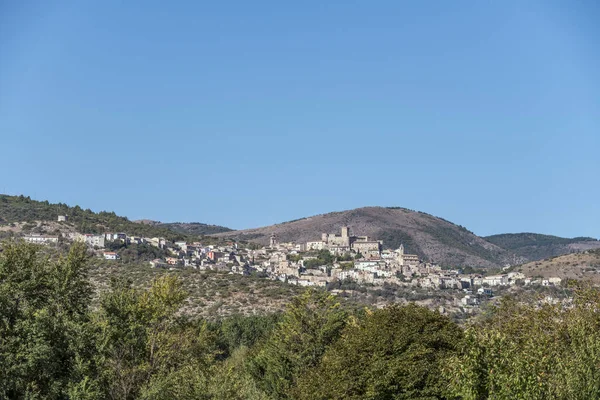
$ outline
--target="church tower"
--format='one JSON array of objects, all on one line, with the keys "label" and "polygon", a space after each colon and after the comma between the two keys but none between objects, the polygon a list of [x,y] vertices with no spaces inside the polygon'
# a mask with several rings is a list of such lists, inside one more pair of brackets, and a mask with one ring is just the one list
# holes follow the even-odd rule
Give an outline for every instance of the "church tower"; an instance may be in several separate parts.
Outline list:
[{"label": "church tower", "polygon": [[404,247],[402,243],[399,248],[396,251],[396,259],[399,265],[402,266],[404,265]]}]

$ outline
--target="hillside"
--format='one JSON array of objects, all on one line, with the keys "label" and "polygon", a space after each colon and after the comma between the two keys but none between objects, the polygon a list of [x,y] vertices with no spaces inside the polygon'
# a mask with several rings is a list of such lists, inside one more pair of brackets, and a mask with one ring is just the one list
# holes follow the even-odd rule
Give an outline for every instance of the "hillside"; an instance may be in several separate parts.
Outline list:
[{"label": "hillside", "polygon": [[240,239],[267,244],[271,234],[275,234],[280,241],[300,243],[320,239],[321,232],[338,233],[342,226],[349,226],[354,235],[364,235],[383,240],[385,248],[396,248],[403,242],[407,253],[414,253],[426,260],[449,266],[497,267],[520,262],[510,252],[484,240],[461,226],[431,215],[402,208],[366,207],[347,211],[330,213],[260,228],[220,233],[214,236]]},{"label": "hillside", "polygon": [[600,241],[596,239],[587,237],[565,238],[555,236],[530,233],[518,233],[516,234],[501,234],[484,237],[485,240],[509,251],[529,261],[540,260],[565,254],[573,253],[593,249],[600,248]]},{"label": "hillside", "polygon": [[552,277],[559,277],[563,279],[567,279],[588,280],[597,284],[600,283],[600,249],[590,250],[580,253],[568,254],[539,261],[532,262],[516,267],[515,270],[522,272],[527,276],[547,278]]},{"label": "hillside", "polygon": [[[77,206],[72,207],[62,203],[54,204],[44,201],[37,201],[25,196],[0,195],[0,226],[11,227],[16,231],[27,231],[35,227],[44,229],[48,233],[54,230],[62,232],[72,230],[88,233],[117,232],[126,232],[130,234],[151,237],[164,237],[170,240],[177,240],[184,239],[189,235],[171,230],[166,227],[133,222],[124,217],[118,216],[113,212],[102,211],[97,213]],[[68,222],[57,222],[57,215],[68,215]]]},{"label": "hillside", "polygon": [[147,220],[139,220],[134,222],[165,228],[170,230],[188,235],[196,236],[211,235],[218,233],[233,231],[232,229],[222,226],[207,224],[196,222],[185,223],[181,222],[165,223],[157,221]]}]

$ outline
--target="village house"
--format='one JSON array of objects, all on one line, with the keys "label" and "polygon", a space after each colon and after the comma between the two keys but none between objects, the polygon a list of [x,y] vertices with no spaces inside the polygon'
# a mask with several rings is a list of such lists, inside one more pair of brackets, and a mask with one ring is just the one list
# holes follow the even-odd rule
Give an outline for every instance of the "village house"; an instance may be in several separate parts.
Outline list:
[{"label": "village house", "polygon": [[405,264],[412,265],[416,265],[420,264],[420,260],[418,256],[419,255],[408,254],[404,254],[403,257],[403,261]]},{"label": "village house", "polygon": [[493,276],[489,276],[482,278],[482,285],[497,286],[502,286],[509,285],[509,282],[508,275],[491,275]]},{"label": "village house", "polygon": [[375,273],[366,271],[358,270],[348,270],[346,271],[341,271],[334,277],[332,274],[332,278],[337,278],[335,279],[342,280],[352,280],[358,283],[374,283],[376,277]]},{"label": "village house", "polygon": [[224,254],[223,253],[218,251],[210,250],[207,254],[207,256],[210,260],[215,261],[218,259],[222,258]]},{"label": "village house", "polygon": [[105,247],[105,235],[93,234],[78,234],[78,233],[74,235],[73,239],[84,243],[90,247],[94,247],[103,248]]},{"label": "village house", "polygon": [[479,301],[478,297],[471,295],[467,295],[461,299],[461,303],[465,306],[475,306],[479,305]]},{"label": "village house", "polygon": [[166,257],[165,261],[166,261],[167,264],[172,266],[180,264],[179,263],[179,259],[174,257]]},{"label": "village house", "polygon": [[155,259],[149,262],[152,268],[165,268],[169,265],[167,263],[160,259]]},{"label": "village house", "polygon": [[127,234],[125,233],[119,233],[105,232],[104,235],[105,240],[111,240],[109,241],[118,240],[126,241],[127,239]]},{"label": "village house", "polygon": [[27,242],[30,243],[46,245],[49,244],[54,244],[58,243],[58,236],[52,236],[32,233],[28,235],[26,235],[22,238]]},{"label": "village house", "polygon": [[115,252],[105,252],[103,253],[104,259],[109,260],[117,260],[119,257],[117,253]]},{"label": "village house", "polygon": [[306,250],[309,251],[322,250],[324,247],[324,243],[321,241],[312,241],[306,243]]},{"label": "village house", "polygon": [[166,240],[167,239],[163,238],[154,237],[147,240],[148,244],[158,248],[163,249],[166,247]]},{"label": "village house", "polygon": [[560,277],[551,277],[549,278],[548,279],[549,283],[556,286],[561,284],[562,280]]}]

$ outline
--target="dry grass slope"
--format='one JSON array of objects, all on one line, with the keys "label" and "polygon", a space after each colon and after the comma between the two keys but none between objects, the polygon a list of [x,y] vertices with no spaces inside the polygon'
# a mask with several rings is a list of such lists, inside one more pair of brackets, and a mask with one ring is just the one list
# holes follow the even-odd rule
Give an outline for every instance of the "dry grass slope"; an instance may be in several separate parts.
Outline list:
[{"label": "dry grass slope", "polygon": [[522,272],[527,276],[547,278],[552,277],[559,277],[565,279],[587,280],[596,284],[600,284],[600,250],[591,250],[581,253],[569,254],[551,258],[544,260],[531,262],[515,268]]}]

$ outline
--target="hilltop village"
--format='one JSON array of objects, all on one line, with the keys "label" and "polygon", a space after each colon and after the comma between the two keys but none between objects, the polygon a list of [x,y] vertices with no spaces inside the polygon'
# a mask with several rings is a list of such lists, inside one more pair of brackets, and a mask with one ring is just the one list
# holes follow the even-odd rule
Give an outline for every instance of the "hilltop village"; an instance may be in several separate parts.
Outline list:
[{"label": "hilltop village", "polygon": [[[437,265],[423,261],[417,255],[405,253],[403,244],[395,250],[384,249],[383,242],[367,236],[351,235],[350,227],[344,226],[339,233],[322,233],[320,239],[303,243],[279,242],[273,234],[268,246],[261,247],[254,244],[242,245],[236,242],[230,242],[219,245],[205,245],[200,242],[170,241],[159,237],[140,237],[121,232],[108,232],[101,234],[69,233],[63,237],[30,233],[22,237],[25,241],[38,244],[55,244],[62,240],[83,242],[99,256],[111,261],[118,262],[120,258],[119,251],[108,251],[107,248],[117,248],[121,245],[149,245],[162,250],[168,256],[151,260],[148,265],[153,268],[193,268],[201,270],[213,270],[244,275],[253,274],[295,285],[325,287],[335,282],[351,281],[360,284],[382,285],[391,284],[406,287],[416,287],[434,289],[459,289],[464,291],[463,305],[472,306],[479,304],[478,296],[491,296],[494,287],[516,285],[514,284],[552,286],[561,284],[561,278],[534,279],[518,272],[508,272],[496,275],[468,274],[459,269],[444,269]],[[67,216],[58,216],[58,222],[66,222]]]}]

